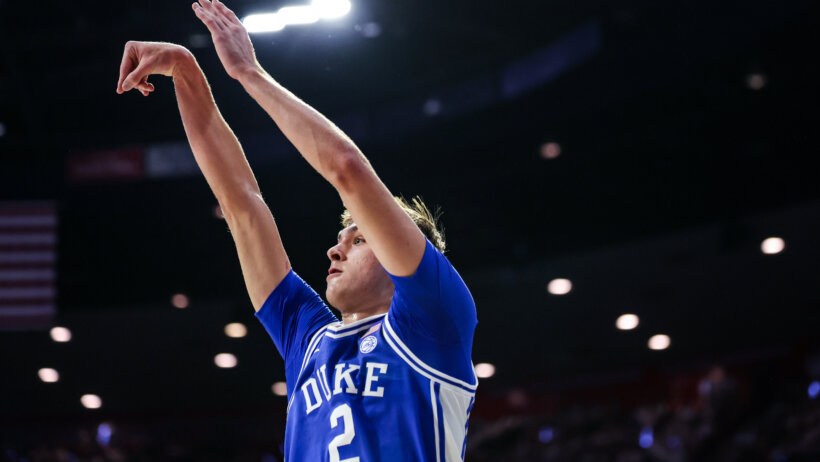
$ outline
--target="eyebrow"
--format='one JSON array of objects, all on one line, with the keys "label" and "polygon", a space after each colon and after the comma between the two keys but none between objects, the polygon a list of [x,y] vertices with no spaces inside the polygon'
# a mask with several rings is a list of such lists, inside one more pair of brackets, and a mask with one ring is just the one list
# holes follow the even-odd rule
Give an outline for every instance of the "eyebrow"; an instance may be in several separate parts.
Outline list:
[{"label": "eyebrow", "polygon": [[[359,230],[357,225],[354,225],[347,229],[351,230],[349,232],[349,233],[353,233]],[[345,230],[341,230],[337,235],[337,242],[341,239],[342,233]]]}]

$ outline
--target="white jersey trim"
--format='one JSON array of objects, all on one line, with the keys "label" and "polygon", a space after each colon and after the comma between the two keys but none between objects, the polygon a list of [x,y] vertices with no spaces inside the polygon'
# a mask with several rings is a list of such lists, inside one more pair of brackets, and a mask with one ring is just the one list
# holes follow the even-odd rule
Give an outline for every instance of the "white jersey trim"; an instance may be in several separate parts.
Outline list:
[{"label": "white jersey trim", "polygon": [[430,384],[431,404],[433,416],[433,422],[435,439],[436,461],[441,462],[440,457],[441,450],[440,449],[440,444],[438,407],[437,399],[435,392],[435,381],[430,379]]},{"label": "white jersey trim", "polygon": [[422,369],[406,356],[398,346],[394,342],[394,341],[384,328],[383,330],[385,333],[384,338],[397,355],[407,363],[414,370],[426,378],[430,380],[441,384],[442,386],[457,392],[470,396],[474,396],[476,390],[462,387],[462,386],[453,384],[449,382],[446,382],[428,373]]},{"label": "white jersey trim", "polygon": [[[379,321],[381,317],[385,315],[378,315],[379,319],[374,319],[375,317],[368,318],[365,320],[358,321],[345,326],[345,327],[349,327],[353,326],[352,330],[340,330],[335,333],[327,331],[323,334],[326,336],[335,339],[344,337],[352,335],[368,329],[372,327],[372,325]],[[331,328],[327,329],[331,331]]]},{"label": "white jersey trim", "polygon": [[333,324],[328,324],[315,332],[311,338],[307,348],[306,348],[299,374],[298,373],[297,378],[302,374],[313,349],[321,338],[323,333]]},{"label": "white jersey trim", "polygon": [[[295,379],[297,382],[302,375],[307,365],[308,360],[318,345],[320,339],[323,337],[323,333],[335,323],[331,323],[322,327],[315,332],[312,337],[305,352],[300,370]],[[296,384],[295,384],[291,395],[288,401],[287,411],[288,413],[296,393]]]},{"label": "white jersey trim", "polygon": [[[414,362],[423,368],[430,374],[437,378],[439,382],[449,383],[475,391],[478,384],[478,380],[473,366],[474,384],[470,384],[431,367],[417,357],[402,341],[395,332],[390,324],[389,319],[385,318],[386,338],[391,337],[398,344],[399,348],[405,352],[413,361],[406,361],[415,367]],[[400,356],[404,357],[401,353]]]}]

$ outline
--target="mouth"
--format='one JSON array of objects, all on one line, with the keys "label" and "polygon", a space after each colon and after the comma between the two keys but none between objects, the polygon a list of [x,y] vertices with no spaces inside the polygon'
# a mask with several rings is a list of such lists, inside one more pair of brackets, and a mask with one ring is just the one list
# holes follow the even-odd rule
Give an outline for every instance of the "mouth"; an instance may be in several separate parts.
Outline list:
[{"label": "mouth", "polygon": [[338,275],[342,273],[342,271],[338,269],[334,268],[330,268],[328,272],[328,276],[327,277],[328,279],[336,275]]}]

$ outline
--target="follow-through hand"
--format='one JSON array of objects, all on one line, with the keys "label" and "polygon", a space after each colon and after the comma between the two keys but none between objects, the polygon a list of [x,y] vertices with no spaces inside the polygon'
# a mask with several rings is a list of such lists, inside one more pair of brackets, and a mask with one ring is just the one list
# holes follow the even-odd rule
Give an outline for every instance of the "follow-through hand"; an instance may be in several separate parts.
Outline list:
[{"label": "follow-through hand", "polygon": [[236,15],[220,1],[200,0],[196,3],[192,3],[192,7],[196,15],[206,26],[211,34],[217,53],[227,73],[234,79],[239,79],[244,73],[254,71],[258,66],[253,47],[246,29]]}]

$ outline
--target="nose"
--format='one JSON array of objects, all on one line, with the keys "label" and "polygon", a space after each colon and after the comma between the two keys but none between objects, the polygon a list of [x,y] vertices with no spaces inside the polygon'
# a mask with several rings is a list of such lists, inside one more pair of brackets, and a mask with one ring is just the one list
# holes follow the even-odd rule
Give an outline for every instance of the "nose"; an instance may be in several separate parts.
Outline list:
[{"label": "nose", "polygon": [[341,248],[341,243],[328,249],[327,254],[328,258],[332,261],[341,261],[345,259],[345,255]]}]

